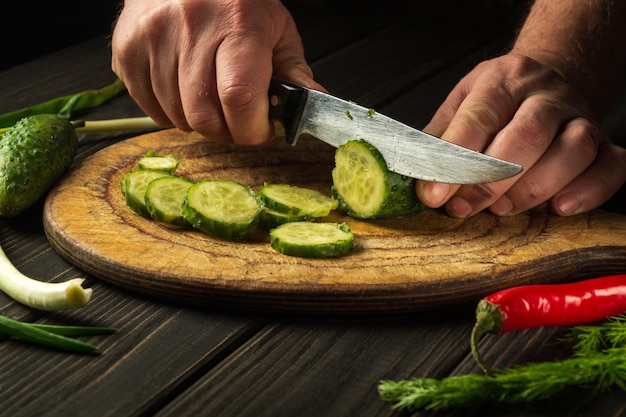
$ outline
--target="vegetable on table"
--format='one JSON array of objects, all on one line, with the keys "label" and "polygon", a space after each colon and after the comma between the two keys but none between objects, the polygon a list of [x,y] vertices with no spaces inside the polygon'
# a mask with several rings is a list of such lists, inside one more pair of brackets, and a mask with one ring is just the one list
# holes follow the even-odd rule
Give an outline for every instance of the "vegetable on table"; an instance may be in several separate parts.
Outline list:
[{"label": "vegetable on table", "polygon": [[467,374],[450,376],[442,379],[428,378],[417,378],[399,381],[383,380],[379,382],[378,391],[383,400],[393,403],[393,408],[414,411],[420,409],[437,411],[446,409],[478,407],[490,404],[518,404],[550,399],[569,387],[589,389],[596,393],[605,392],[613,388],[626,390],[626,317],[616,316],[597,326],[573,326],[563,341],[573,343],[573,355],[560,361],[530,363],[510,368],[497,370],[490,374]]},{"label": "vegetable on table", "polygon": [[471,348],[473,356],[486,373],[493,372],[479,355],[478,344],[484,334],[500,334],[516,330],[542,326],[570,326],[598,321],[621,314],[626,311],[626,274],[618,274],[571,283],[518,286],[493,293],[479,301],[476,311],[476,320],[471,337]]},{"label": "vegetable on table", "polygon": [[69,336],[84,336],[115,333],[117,329],[108,327],[74,326],[50,325],[20,322],[0,315],[0,333],[12,336],[27,341],[67,351],[82,353],[90,353],[97,350],[97,346],[68,337]]},{"label": "vegetable on table", "polygon": [[86,305],[89,301],[92,295],[92,288],[82,288],[83,278],[76,278],[63,282],[58,282],[52,283],[40,281],[29,277],[21,273],[11,262],[0,247],[0,289],[9,296],[20,303],[39,310],[52,311],[80,308]]},{"label": "vegetable on table", "polygon": [[116,79],[110,84],[102,88],[93,90],[88,90],[74,94],[58,97],[48,101],[0,115],[0,128],[6,128],[13,125],[23,118],[38,114],[55,114],[64,116],[69,119],[73,112],[84,109],[98,106],[116,96],[126,88],[120,79]]},{"label": "vegetable on table", "polygon": [[37,201],[69,167],[77,151],[78,145],[78,138],[71,123],[67,118],[53,114],[38,114],[21,119],[6,132],[0,140],[0,212],[0,216],[13,217],[18,215]]}]

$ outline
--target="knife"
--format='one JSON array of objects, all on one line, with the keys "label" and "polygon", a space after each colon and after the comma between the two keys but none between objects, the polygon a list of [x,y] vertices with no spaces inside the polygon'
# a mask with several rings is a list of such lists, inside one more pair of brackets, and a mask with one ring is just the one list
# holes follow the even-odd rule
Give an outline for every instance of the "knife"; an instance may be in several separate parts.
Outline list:
[{"label": "knife", "polygon": [[273,78],[269,87],[270,118],[279,121],[283,126],[287,142],[294,145],[303,134],[308,134],[335,147],[355,139],[364,139],[379,150],[391,171],[414,178],[437,182],[456,184],[472,184],[492,182],[512,177],[523,170],[522,166],[480,153],[436,137],[415,129],[384,115],[356,104],[322,92],[296,85]]}]

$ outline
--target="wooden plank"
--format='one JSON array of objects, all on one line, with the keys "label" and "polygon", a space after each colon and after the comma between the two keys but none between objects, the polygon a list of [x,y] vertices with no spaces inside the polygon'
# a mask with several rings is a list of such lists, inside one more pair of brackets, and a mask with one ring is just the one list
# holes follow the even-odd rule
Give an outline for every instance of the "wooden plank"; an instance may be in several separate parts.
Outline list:
[{"label": "wooden plank", "polygon": [[3,376],[3,388],[0,392],[0,416],[24,417],[39,416],[102,416],[105,409],[107,415],[139,415],[169,400],[176,392],[194,381],[207,370],[264,326],[266,319],[232,315],[227,316],[121,296],[119,290],[96,284],[96,299],[80,311],[64,314],[49,314],[43,322],[69,324],[73,323],[106,325],[120,328],[117,334],[82,339],[99,346],[100,355],[74,355],[12,340],[0,343],[0,370]]},{"label": "wooden plank", "polygon": [[348,416],[365,415],[388,416],[395,415],[389,404],[381,400],[376,389],[379,380],[390,376],[429,375],[446,374],[460,359],[469,336],[467,322],[460,316],[449,322],[454,315],[444,314],[435,316],[429,314],[388,317],[315,319],[281,318],[256,337],[242,349],[219,365],[169,405],[162,410],[161,416],[272,416]]}]

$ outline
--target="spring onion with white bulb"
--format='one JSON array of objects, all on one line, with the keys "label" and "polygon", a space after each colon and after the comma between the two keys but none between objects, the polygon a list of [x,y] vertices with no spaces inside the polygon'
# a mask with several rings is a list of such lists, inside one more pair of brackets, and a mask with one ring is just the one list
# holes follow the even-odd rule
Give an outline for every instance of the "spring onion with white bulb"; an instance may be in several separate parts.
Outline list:
[{"label": "spring onion with white bulb", "polygon": [[15,300],[30,307],[40,310],[51,311],[80,308],[86,305],[90,300],[92,293],[92,288],[82,288],[83,278],[76,278],[63,282],[50,283],[37,280],[29,277],[20,272],[10,261],[0,246],[0,290]]}]

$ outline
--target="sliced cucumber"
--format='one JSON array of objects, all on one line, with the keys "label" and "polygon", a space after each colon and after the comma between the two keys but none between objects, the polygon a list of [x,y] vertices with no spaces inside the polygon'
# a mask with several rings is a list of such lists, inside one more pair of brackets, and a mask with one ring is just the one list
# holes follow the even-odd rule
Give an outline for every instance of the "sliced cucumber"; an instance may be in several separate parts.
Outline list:
[{"label": "sliced cucumber", "polygon": [[327,196],[316,190],[302,187],[285,184],[274,184],[266,183],[259,191],[259,195],[265,206],[270,209],[285,213],[316,218],[324,217],[329,215],[331,211],[338,208],[339,202],[334,198]]},{"label": "sliced cucumber", "polygon": [[188,190],[194,183],[187,178],[176,176],[166,176],[152,180],[148,185],[145,192],[145,204],[148,211],[152,218],[161,222],[179,226],[188,226],[189,224],[182,214],[182,205]]},{"label": "sliced cucumber", "polygon": [[307,221],[318,221],[320,218],[312,218],[306,215],[293,214],[282,212],[264,207],[260,214],[259,221],[260,226],[264,228],[269,230],[274,228],[282,224],[290,222]]},{"label": "sliced cucumber", "polygon": [[331,188],[331,193],[339,202],[340,209],[350,216],[363,219],[374,218],[385,218],[398,217],[422,211],[425,207],[419,200],[415,191],[415,179],[395,173],[389,170],[383,157],[375,147],[363,139],[349,141],[338,147],[335,154],[335,167],[332,172],[333,184]]},{"label": "sliced cucumber", "polygon": [[286,255],[310,258],[323,258],[340,256],[345,254],[351,250],[353,246],[354,236],[349,227],[346,223],[323,223],[301,222],[291,222],[280,225],[270,231],[270,246],[277,251]]},{"label": "sliced cucumber", "polygon": [[232,180],[204,180],[196,183],[190,187],[184,200],[182,209],[184,218],[193,226],[215,237],[228,240],[232,240],[244,237],[256,223],[263,206],[257,195],[250,188]]},{"label": "sliced cucumber", "polygon": [[180,161],[176,159],[173,155],[162,155],[158,154],[151,150],[149,150],[146,155],[139,159],[138,164],[138,168],[146,170],[157,170],[166,172],[171,173],[177,168]]},{"label": "sliced cucumber", "polygon": [[164,171],[150,170],[135,170],[127,173],[123,176],[120,182],[120,188],[125,198],[127,206],[137,213],[144,217],[151,218],[151,215],[146,206],[145,197],[146,190],[150,182],[158,178],[169,176],[172,175]]}]

